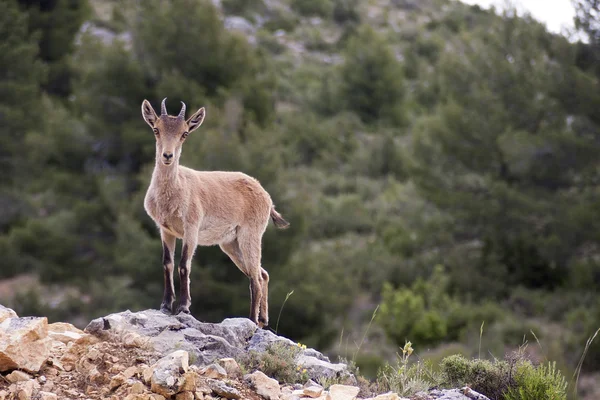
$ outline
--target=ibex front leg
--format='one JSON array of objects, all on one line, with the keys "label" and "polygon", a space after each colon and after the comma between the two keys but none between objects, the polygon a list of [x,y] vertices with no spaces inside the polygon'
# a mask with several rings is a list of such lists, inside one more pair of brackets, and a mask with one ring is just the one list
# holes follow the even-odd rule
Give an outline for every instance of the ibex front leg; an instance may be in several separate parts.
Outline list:
[{"label": "ibex front leg", "polygon": [[172,311],[172,306],[175,299],[173,275],[174,263],[174,253],[176,241],[176,238],[162,229],[161,230],[161,236],[163,248],[163,259],[164,281],[164,292],[161,307],[161,311],[170,315]]},{"label": "ibex front leg", "polygon": [[180,289],[179,304],[177,311],[177,314],[182,313],[190,314],[189,308],[191,304],[190,287],[190,278],[191,264],[194,253],[197,246],[198,229],[195,226],[189,229],[186,229],[184,234],[182,252],[179,268]]}]

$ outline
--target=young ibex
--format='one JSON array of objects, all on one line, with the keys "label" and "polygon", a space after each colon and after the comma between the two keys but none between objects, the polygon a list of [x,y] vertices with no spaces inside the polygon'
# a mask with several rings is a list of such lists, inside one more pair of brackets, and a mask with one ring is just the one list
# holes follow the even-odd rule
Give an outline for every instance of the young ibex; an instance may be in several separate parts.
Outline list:
[{"label": "young ibex", "polygon": [[275,209],[270,196],[257,180],[243,173],[215,171],[207,172],[196,171],[179,165],[182,146],[188,135],[202,124],[206,110],[201,108],[186,121],[185,116],[186,107],[184,102],[178,116],[167,115],[165,99],[161,102],[161,113],[158,117],[149,102],[144,100],[141,107],[144,120],[153,129],[156,139],[156,155],[155,166],[144,203],[145,210],[159,227],[163,246],[164,292],[161,308],[163,312],[170,313],[175,299],[173,277],[175,243],[177,238],[184,240],[179,268],[180,288],[180,300],[177,313],[190,313],[191,298],[189,290],[191,261],[197,245],[208,246],[217,244],[249,279],[251,300],[250,319],[260,326],[268,326],[268,288],[269,274],[261,266],[261,241],[270,217],[279,229],[290,226]]}]

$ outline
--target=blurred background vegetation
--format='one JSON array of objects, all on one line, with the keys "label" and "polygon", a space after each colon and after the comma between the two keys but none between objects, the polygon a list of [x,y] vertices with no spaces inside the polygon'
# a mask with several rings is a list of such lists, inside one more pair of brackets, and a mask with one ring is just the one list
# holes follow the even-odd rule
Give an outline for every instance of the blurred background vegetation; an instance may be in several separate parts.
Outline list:
[{"label": "blurred background vegetation", "polygon": [[[287,294],[293,290],[279,320],[279,333],[337,355],[353,357],[367,376],[409,339],[422,357],[436,359],[454,353],[492,357],[533,341],[527,349],[540,359],[555,359],[566,372],[573,372],[587,339],[600,327],[600,77],[600,38],[595,1],[575,0],[581,42],[552,33],[529,15],[518,15],[514,8],[490,11],[449,0],[140,0],[4,0],[0,2],[0,300],[22,315],[39,314],[84,326],[92,318],[112,312],[159,307],[162,290],[161,246],[156,228],[142,207],[154,160],[154,138],[140,116],[140,103],[147,97],[155,107],[167,96],[171,110],[183,99],[190,108],[207,107],[207,121],[186,143],[181,163],[197,169],[241,170],[259,179],[293,227],[287,231],[266,230],[263,264],[270,273],[272,326]],[[199,248],[192,273],[192,314],[206,322],[247,315],[249,300],[247,280],[218,248]],[[586,359],[583,372],[600,379],[600,342],[595,342]],[[373,326],[366,329],[378,304]]]}]

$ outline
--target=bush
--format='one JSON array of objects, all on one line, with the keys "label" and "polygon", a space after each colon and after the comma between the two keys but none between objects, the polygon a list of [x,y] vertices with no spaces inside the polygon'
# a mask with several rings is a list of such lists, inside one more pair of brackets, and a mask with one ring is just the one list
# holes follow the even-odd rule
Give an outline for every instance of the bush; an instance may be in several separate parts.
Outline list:
[{"label": "bush", "polygon": [[444,384],[453,387],[467,385],[474,390],[492,399],[519,400],[562,400],[566,399],[567,382],[561,372],[556,369],[555,363],[550,363],[546,365],[535,366],[523,356],[522,352],[516,352],[505,360],[496,360],[492,361],[477,359],[469,360],[459,355],[454,355],[446,358],[441,362]]},{"label": "bush", "polygon": [[329,0],[292,0],[291,7],[300,14],[304,16],[318,16],[324,18],[328,18],[332,15],[333,7],[333,3]]},{"label": "bush", "polygon": [[528,362],[522,362],[517,368],[517,372],[515,375],[516,383],[516,387],[510,388],[505,396],[505,400],[566,400],[566,393],[567,383],[564,376],[556,368],[556,363],[550,363],[536,367]]},{"label": "bush", "polygon": [[358,0],[334,0],[333,15],[333,19],[338,23],[360,23],[360,12],[358,8],[359,2]]},{"label": "bush", "polygon": [[282,383],[286,383],[290,384],[297,383],[304,383],[308,378],[307,371],[298,366],[296,361],[303,345],[293,346],[286,343],[276,342],[271,345],[263,352],[251,351],[238,361],[241,367],[249,372],[258,370]]}]

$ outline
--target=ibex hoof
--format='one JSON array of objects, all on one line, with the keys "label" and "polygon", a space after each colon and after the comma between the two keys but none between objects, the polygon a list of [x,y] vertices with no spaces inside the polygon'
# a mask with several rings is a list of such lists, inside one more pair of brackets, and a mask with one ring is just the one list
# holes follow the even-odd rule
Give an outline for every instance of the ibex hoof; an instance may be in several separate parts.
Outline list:
[{"label": "ibex hoof", "polygon": [[261,328],[267,329],[268,327],[268,321],[261,317],[259,317],[257,324],[258,327]]},{"label": "ibex hoof", "polygon": [[180,313],[187,314],[191,314],[189,308],[187,307],[180,306],[177,310],[177,314],[182,314]]},{"label": "ibex hoof", "polygon": [[169,305],[165,304],[161,304],[160,311],[165,314],[170,315],[172,312],[172,307]]}]

